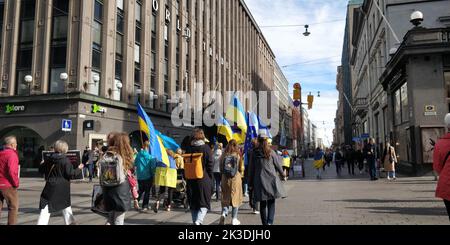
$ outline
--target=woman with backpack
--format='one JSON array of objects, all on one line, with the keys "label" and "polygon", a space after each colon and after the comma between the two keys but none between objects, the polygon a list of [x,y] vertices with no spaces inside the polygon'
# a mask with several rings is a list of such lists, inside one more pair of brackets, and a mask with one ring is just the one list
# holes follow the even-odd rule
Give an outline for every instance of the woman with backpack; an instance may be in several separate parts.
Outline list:
[{"label": "woman with backpack", "polygon": [[244,170],[243,162],[241,160],[240,151],[236,140],[231,140],[225,150],[225,151],[220,160],[220,168],[222,180],[221,179],[222,197],[222,214],[220,220],[219,225],[225,225],[225,220],[229,213],[229,207],[232,206],[232,225],[240,225],[240,221],[237,219],[239,207],[242,205],[243,197],[242,182],[242,178]]},{"label": "woman with backpack", "polygon": [[184,157],[185,161],[185,173],[187,181],[187,191],[190,209],[191,210],[192,220],[195,225],[202,225],[207,212],[211,209],[212,186],[213,170],[213,154],[210,147],[205,143],[206,139],[203,129],[195,129],[192,138],[191,145],[186,150],[186,155],[200,153],[201,155],[201,161],[202,169],[201,178],[192,179],[188,178],[188,172],[191,172],[188,165],[186,163],[186,157]]},{"label": "woman with backpack", "polygon": [[70,180],[77,176],[82,174],[83,164],[80,164],[76,170],[65,155],[68,151],[68,144],[64,141],[60,140],[56,142],[54,147],[55,151],[48,160],[42,163],[39,168],[39,172],[45,175],[46,184],[40,198],[40,210],[41,210],[37,225],[48,225],[51,214],[62,211],[64,221],[66,225],[71,225],[75,224],[75,220],[73,214],[71,206],[70,187]]},{"label": "woman with backpack", "polygon": [[[131,188],[128,179],[128,172],[133,169],[133,151],[130,145],[130,140],[128,134],[124,133],[116,133],[108,138],[108,150],[104,155],[100,162],[100,184],[101,184],[104,197],[105,211],[109,213],[107,224],[112,225],[123,225],[126,212],[130,209],[131,197]],[[111,172],[105,172],[104,166],[117,166],[117,169],[122,169],[123,173],[116,172],[111,175]],[[108,182],[107,180],[112,180]]]},{"label": "woman with backpack", "polygon": [[258,139],[258,146],[252,151],[252,159],[249,166],[249,186],[253,193],[255,202],[260,202],[260,213],[263,226],[264,225],[274,225],[275,209],[275,200],[281,198],[285,198],[286,196],[284,188],[281,182],[281,178],[285,178],[284,172],[282,168],[281,160],[269,145],[267,138],[264,133],[261,133]]}]

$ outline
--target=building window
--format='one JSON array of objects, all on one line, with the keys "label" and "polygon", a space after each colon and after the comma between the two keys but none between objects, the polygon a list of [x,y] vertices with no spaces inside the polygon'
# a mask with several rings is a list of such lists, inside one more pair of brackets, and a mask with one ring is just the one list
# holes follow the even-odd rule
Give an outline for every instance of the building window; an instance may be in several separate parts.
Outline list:
[{"label": "building window", "polygon": [[1,57],[2,44],[3,30],[4,14],[5,1],[4,0],[0,0],[0,55]]},{"label": "building window", "polygon": [[33,49],[35,16],[36,0],[24,0],[21,2],[20,19],[20,34],[18,47],[17,68],[17,91],[16,91],[18,95],[26,95],[31,89],[30,85],[25,83],[24,79],[26,75],[31,75],[32,71]]},{"label": "building window", "polygon": [[117,7],[116,30],[116,49],[115,72],[115,85],[113,89],[114,93],[112,99],[120,101],[122,96],[122,91],[121,87],[123,78],[122,79],[123,73],[123,60],[124,38],[124,18],[125,14],[124,9],[124,0],[116,0]]},{"label": "building window", "polygon": [[96,95],[99,95],[100,88],[100,84],[102,60],[102,50],[103,18],[103,0],[94,0],[94,18],[92,31],[93,31],[92,59],[92,81],[88,85],[88,93]]},{"label": "building window", "polygon": [[408,89],[407,83],[404,83],[396,92],[395,90],[394,98],[394,102],[395,124],[398,125],[409,121],[409,116],[408,93]]},{"label": "building window", "polygon": [[51,45],[50,64],[50,93],[64,93],[66,90],[66,84],[60,80],[60,74],[66,72],[66,64],[68,20],[69,2],[68,0],[54,0],[52,4],[56,7],[53,8],[52,37]]}]

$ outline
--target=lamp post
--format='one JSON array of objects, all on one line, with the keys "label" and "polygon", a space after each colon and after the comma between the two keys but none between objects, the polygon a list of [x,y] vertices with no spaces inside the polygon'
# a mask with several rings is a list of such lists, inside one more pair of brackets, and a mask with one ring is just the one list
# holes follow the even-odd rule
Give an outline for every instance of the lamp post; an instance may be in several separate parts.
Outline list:
[{"label": "lamp post", "polygon": [[29,95],[31,95],[31,85],[33,81],[33,77],[30,75],[26,75],[24,79],[24,82],[28,85],[29,91]]},{"label": "lamp post", "polygon": [[68,84],[67,82],[69,77],[67,73],[63,72],[65,73],[61,73],[60,76],[60,80],[64,82],[65,90],[66,94],[68,91]]}]

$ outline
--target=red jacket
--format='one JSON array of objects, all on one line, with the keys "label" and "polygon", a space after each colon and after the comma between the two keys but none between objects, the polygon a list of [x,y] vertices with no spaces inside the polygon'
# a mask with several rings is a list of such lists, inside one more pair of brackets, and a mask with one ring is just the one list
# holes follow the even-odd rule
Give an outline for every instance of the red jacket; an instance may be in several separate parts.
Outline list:
[{"label": "red jacket", "polygon": [[19,160],[17,151],[7,147],[2,151],[0,151],[0,189],[5,189],[13,187],[14,188],[19,188]]},{"label": "red jacket", "polygon": [[450,133],[448,133],[436,143],[434,151],[433,162],[434,162],[433,166],[435,171],[439,174],[439,180],[438,185],[436,191],[436,197],[441,198],[445,200],[450,200],[450,156],[444,165],[445,158],[450,150]]}]

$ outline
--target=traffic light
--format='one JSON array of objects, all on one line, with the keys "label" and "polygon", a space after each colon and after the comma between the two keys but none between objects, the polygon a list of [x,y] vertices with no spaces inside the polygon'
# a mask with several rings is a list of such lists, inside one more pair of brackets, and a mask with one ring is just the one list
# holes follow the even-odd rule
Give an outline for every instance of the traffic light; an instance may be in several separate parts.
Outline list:
[{"label": "traffic light", "polygon": [[310,111],[313,107],[314,97],[313,95],[308,95],[308,108]]},{"label": "traffic light", "polygon": [[294,86],[294,91],[293,96],[294,101],[296,100],[301,101],[301,85],[298,83],[297,82]]}]

